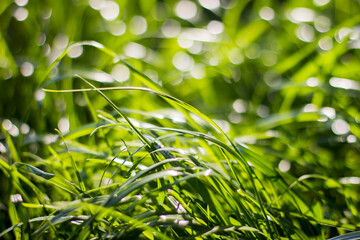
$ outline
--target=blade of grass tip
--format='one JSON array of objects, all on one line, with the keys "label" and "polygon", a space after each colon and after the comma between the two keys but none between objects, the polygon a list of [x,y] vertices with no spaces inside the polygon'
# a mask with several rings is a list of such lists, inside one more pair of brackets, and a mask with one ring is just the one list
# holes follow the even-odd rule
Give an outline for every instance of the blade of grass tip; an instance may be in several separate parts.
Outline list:
[{"label": "blade of grass tip", "polygon": [[68,153],[69,157],[71,161],[71,163],[77,177],[80,187],[81,191],[86,192],[85,184],[84,183],[81,176],[80,172],[76,163],[71,154],[63,136],[61,132],[57,129],[54,130],[59,134],[59,135],[62,139]]},{"label": "blade of grass tip", "polygon": [[90,86],[100,94],[111,106],[129,125],[131,129],[135,132],[140,139],[141,140],[147,145],[151,148],[151,144],[150,143],[144,136],[133,124],[127,116],[110,100],[102,91],[97,88],[92,84],[85,79],[79,75],[76,74],[75,76],[79,78],[89,85]]}]

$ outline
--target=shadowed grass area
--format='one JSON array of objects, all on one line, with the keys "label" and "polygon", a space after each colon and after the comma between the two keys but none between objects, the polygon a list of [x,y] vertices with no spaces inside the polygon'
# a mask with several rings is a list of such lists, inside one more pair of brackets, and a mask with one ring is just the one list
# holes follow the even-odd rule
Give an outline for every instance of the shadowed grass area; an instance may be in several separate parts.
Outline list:
[{"label": "shadowed grass area", "polygon": [[355,239],[359,237],[359,136],[359,41],[359,1],[318,0],[310,1],[209,1],[123,1],[103,0],[49,1],[3,0],[0,4],[0,119],[1,123],[0,144],[0,238],[9,239],[314,239]]}]

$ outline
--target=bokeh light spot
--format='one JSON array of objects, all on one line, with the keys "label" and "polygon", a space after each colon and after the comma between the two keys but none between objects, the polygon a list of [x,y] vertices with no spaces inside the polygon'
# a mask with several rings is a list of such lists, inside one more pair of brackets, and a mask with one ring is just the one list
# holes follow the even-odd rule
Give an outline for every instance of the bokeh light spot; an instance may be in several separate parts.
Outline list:
[{"label": "bokeh light spot", "polygon": [[143,46],[139,44],[134,42],[130,42],[124,46],[124,51],[125,55],[126,55],[133,58],[140,59],[144,58],[146,55],[146,48]]},{"label": "bokeh light spot", "polygon": [[145,18],[141,16],[134,16],[131,20],[129,26],[129,31],[135,35],[140,35],[146,32],[147,30],[147,22]]},{"label": "bokeh light spot", "polygon": [[296,36],[301,40],[305,42],[310,42],[314,41],[315,37],[315,32],[313,27],[307,24],[300,24],[296,31]]},{"label": "bokeh light spot", "polygon": [[60,119],[58,123],[58,127],[60,131],[60,132],[64,134],[69,132],[70,127],[70,123],[68,118],[64,117]]},{"label": "bokeh light spot", "polygon": [[175,7],[175,12],[177,16],[183,19],[187,20],[191,19],[195,17],[197,13],[197,7],[195,3],[187,0],[182,0],[184,1],[179,1]]},{"label": "bokeh light spot", "polygon": [[81,56],[83,52],[83,47],[80,45],[76,45],[78,46],[71,47],[68,52],[67,55],[71,58],[77,58]]},{"label": "bokeh light spot", "polygon": [[345,120],[339,119],[335,119],[331,126],[332,131],[337,135],[342,135],[348,133],[350,129],[349,125]]},{"label": "bokeh light spot", "polygon": [[20,70],[21,74],[25,77],[28,77],[32,75],[34,71],[34,65],[29,62],[25,62],[21,65]]},{"label": "bokeh light spot", "polygon": [[192,57],[187,54],[183,52],[177,52],[174,56],[172,60],[173,65],[179,70],[182,71],[189,71],[193,68],[194,64],[194,59],[193,61]]},{"label": "bokeh light spot", "polygon": [[116,2],[110,1],[105,1],[105,3],[100,10],[100,13],[103,18],[108,21],[110,21],[115,20],[118,16],[120,12],[120,10],[119,6]]},{"label": "bokeh light spot", "polygon": [[15,0],[15,2],[18,6],[23,7],[21,6],[26,6],[28,4],[28,0]]},{"label": "bokeh light spot", "polygon": [[201,5],[203,7],[210,10],[216,9],[220,7],[220,1],[218,0],[199,0],[199,2]]},{"label": "bokeh light spot", "polygon": [[162,24],[161,31],[164,36],[168,38],[174,38],[178,36],[180,34],[181,30],[181,26],[179,22],[175,20],[171,19]]},{"label": "bokeh light spot", "polygon": [[111,74],[115,80],[119,82],[123,82],[129,79],[130,75],[130,71],[129,68],[122,64],[116,64],[112,69]]},{"label": "bokeh light spot", "polygon": [[278,167],[281,172],[288,172],[290,170],[291,166],[291,165],[290,161],[284,159],[280,161],[278,165]]},{"label": "bokeh light spot", "polygon": [[214,20],[210,21],[207,27],[207,28],[209,32],[209,33],[214,34],[221,34],[224,30],[224,26],[222,22]]},{"label": "bokeh light spot", "polygon": [[288,17],[290,20],[291,21],[295,23],[308,22],[313,22],[315,18],[315,13],[313,10],[306,8],[296,8],[292,10],[289,12]]},{"label": "bokeh light spot", "polygon": [[269,21],[273,19],[274,19],[275,15],[275,13],[273,9],[269,7],[265,6],[267,7],[262,7],[259,12],[259,16],[263,19]]},{"label": "bokeh light spot", "polygon": [[28,15],[29,14],[27,9],[25,8],[20,7],[16,9],[13,15],[17,21],[23,21],[27,19]]}]

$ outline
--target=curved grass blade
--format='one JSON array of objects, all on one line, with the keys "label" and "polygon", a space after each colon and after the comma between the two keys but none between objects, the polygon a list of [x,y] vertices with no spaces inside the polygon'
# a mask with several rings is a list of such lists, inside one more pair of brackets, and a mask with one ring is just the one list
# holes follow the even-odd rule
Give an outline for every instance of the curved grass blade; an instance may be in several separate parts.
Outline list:
[{"label": "curved grass blade", "polygon": [[73,158],[71,154],[63,136],[59,130],[57,129],[55,129],[58,133],[62,139],[67,150],[69,157],[70,158],[73,169],[74,170],[82,192],[86,192],[86,190],[85,185],[83,181],[79,170],[76,163]]},{"label": "curved grass blade", "polygon": [[49,173],[35,167],[29,164],[23,163],[19,163],[16,165],[20,165],[19,169],[23,170],[30,173],[34,174],[43,178],[47,180],[48,180],[54,177],[55,175],[56,174]]},{"label": "curved grass blade", "polygon": [[356,231],[358,232],[353,232],[342,235],[328,239],[329,240],[355,240],[360,239],[360,231]]}]

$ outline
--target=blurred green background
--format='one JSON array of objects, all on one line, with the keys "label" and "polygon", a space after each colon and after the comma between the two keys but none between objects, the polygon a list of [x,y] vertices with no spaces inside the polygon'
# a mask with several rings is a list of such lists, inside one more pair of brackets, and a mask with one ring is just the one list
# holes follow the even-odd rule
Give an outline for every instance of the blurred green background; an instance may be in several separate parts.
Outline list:
[{"label": "blurred green background", "polygon": [[[49,67],[71,44],[82,41],[96,41],[111,50],[148,76],[172,95],[192,105],[211,118],[237,143],[245,144],[260,155],[264,156],[289,179],[296,179],[308,173],[329,177],[340,182],[343,187],[341,194],[348,198],[338,198],[339,190],[329,185],[324,190],[324,182],[315,182],[312,189],[326,195],[332,217],[347,222],[359,223],[360,145],[360,97],[360,4],[358,0],[266,0],[200,0],[196,1],[156,0],[64,0],[60,1],[42,0],[0,0],[0,120],[2,124],[2,132],[0,136],[0,155],[7,158],[12,154],[5,139],[8,132],[12,138],[18,152],[26,151],[41,155],[49,151],[44,147],[56,139],[55,127],[64,133],[77,129],[93,120],[86,99],[82,93],[65,94],[44,92],[41,88],[66,89],[86,87],[82,81],[71,77],[74,73],[95,81],[96,86],[143,86],[138,76],[126,66],[94,47],[79,45],[72,48],[62,60],[47,74]],[[105,93],[121,108],[129,110],[132,117],[138,116],[129,109],[154,114],[158,112],[172,114],[167,104],[156,96],[141,92],[114,92]],[[89,99],[95,109],[112,110],[100,95],[89,93]],[[7,183],[0,176],[1,195],[6,196]]]}]

